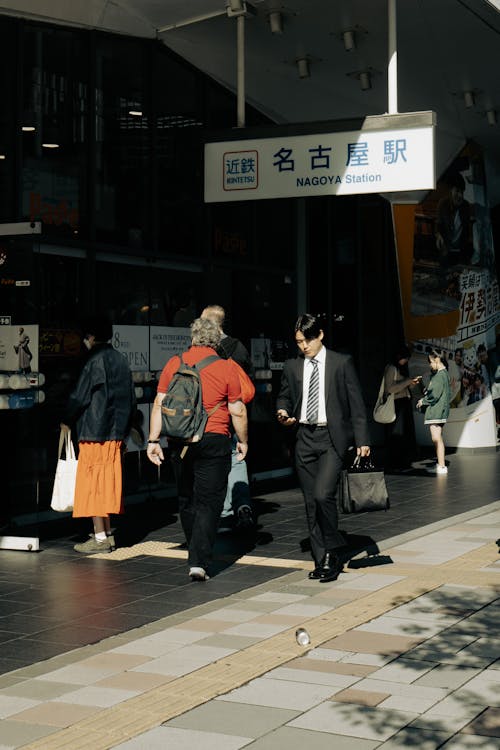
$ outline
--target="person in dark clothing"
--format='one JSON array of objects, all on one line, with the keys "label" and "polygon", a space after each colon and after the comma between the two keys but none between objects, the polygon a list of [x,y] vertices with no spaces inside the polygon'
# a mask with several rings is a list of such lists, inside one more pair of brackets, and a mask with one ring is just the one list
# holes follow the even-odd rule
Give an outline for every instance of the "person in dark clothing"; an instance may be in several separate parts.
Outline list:
[{"label": "person in dark clothing", "polygon": [[316,568],[308,576],[323,583],[336,580],[342,570],[346,552],[345,540],[338,528],[338,512],[335,494],[345,454],[350,445],[356,445],[357,454],[363,457],[370,455],[369,436],[365,406],[357,374],[351,357],[325,348],[322,342],[324,334],[319,319],[311,314],[302,314],[295,323],[295,339],[300,353],[298,357],[285,362],[276,406],[278,422],[287,427],[297,427],[295,454],[296,469],[304,498],[312,554]]},{"label": "person in dark clothing", "polygon": [[125,357],[113,348],[109,342],[112,336],[112,326],[106,319],[94,318],[86,324],[84,343],[90,352],[74,390],[71,394],[61,426],[63,430],[75,426],[78,437],[79,451],[74,503],[73,517],[93,517],[94,532],[86,542],[74,545],[75,551],[85,553],[114,550],[115,543],[110,526],[110,515],[123,513],[121,456],[124,442],[129,433],[136,404],[134,386],[129,366]]},{"label": "person in dark clothing", "polygon": [[[218,522],[224,501],[231,462],[230,422],[237,436],[237,451],[242,461],[248,452],[247,414],[245,405],[241,400],[241,388],[236,366],[233,362],[215,356],[221,335],[218,325],[211,320],[198,318],[191,325],[191,348],[181,356],[185,363],[194,366],[210,356],[215,359],[201,369],[200,374],[203,407],[209,416],[201,440],[184,445],[173,442],[169,449],[177,482],[180,518],[188,547],[189,575],[193,581],[206,581],[209,577],[208,569],[211,563]],[[180,356],[174,355],[166,364],[159,379],[157,393],[151,412],[147,456],[154,465],[160,466],[165,457],[160,442],[163,399],[180,364]]]},{"label": "person in dark clothing", "polygon": [[406,345],[402,344],[395,351],[391,362],[387,364],[384,373],[384,389],[386,394],[393,394],[396,419],[393,423],[386,425],[385,467],[392,469],[406,469],[410,467],[416,451],[413,420],[412,397],[411,389],[421,382],[421,377],[410,377],[408,367],[411,351]]},{"label": "person in dark clothing", "polygon": [[[231,468],[228,478],[228,485],[223,509],[221,515],[222,522],[235,519],[236,528],[241,529],[251,528],[254,524],[252,504],[249,485],[248,472],[246,461],[238,460],[238,454],[236,448],[235,436],[233,435],[232,447]],[[252,380],[254,376],[254,369],[249,352],[239,339],[226,335],[223,329],[225,321],[225,309],[219,305],[209,305],[201,312],[201,318],[212,320],[219,326],[221,333],[221,341],[216,350],[218,355],[225,359],[231,359],[238,363]]]}]

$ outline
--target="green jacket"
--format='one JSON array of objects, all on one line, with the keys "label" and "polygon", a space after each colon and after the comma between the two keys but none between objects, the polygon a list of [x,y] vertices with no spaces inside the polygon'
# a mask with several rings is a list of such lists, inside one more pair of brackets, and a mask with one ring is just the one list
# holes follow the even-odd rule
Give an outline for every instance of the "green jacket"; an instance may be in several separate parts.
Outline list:
[{"label": "green jacket", "polygon": [[449,414],[451,393],[448,371],[443,369],[435,372],[432,376],[425,394],[422,400],[422,407],[425,407],[425,423],[438,423],[446,420]]}]

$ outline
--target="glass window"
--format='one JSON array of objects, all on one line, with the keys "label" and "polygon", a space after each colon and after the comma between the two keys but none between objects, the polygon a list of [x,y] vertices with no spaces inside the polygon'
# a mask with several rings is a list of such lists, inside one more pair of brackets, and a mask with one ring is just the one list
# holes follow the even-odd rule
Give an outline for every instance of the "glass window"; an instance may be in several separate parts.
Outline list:
[{"label": "glass window", "polygon": [[103,262],[98,262],[96,274],[96,304],[98,309],[107,313],[113,323],[127,325],[149,325],[188,326],[201,310],[201,302],[202,278],[201,273],[192,272],[184,272],[158,268],[154,266],[137,266]]},{"label": "glass window", "polygon": [[155,160],[158,209],[159,255],[193,256],[202,254],[204,242],[203,227],[204,217],[203,194],[202,97],[202,77],[200,73],[175,59],[164,50],[156,50],[155,82],[156,126],[154,136],[156,153]]},{"label": "glass window", "polygon": [[295,267],[296,242],[294,201],[289,199],[276,199],[256,201],[256,260],[260,266],[273,266],[288,269]]},{"label": "glass window", "polygon": [[23,41],[24,62],[21,123],[23,156],[21,180],[22,184],[22,217],[30,220],[41,219],[44,223],[44,235],[55,237],[75,237],[87,223],[86,186],[86,154],[88,103],[87,37],[79,32],[45,27],[27,26]]},{"label": "glass window", "polygon": [[15,159],[15,129],[13,125],[13,117],[16,110],[16,73],[17,49],[15,27],[13,23],[3,18],[0,22],[0,44],[2,51],[2,64],[0,68],[0,88],[4,105],[0,111],[0,220],[10,221],[15,218],[15,195],[14,191]]},{"label": "glass window", "polygon": [[248,263],[254,261],[254,218],[255,204],[251,202],[232,202],[230,203],[213,204],[211,208],[212,214],[212,233],[211,244],[213,257],[218,260],[229,259],[234,263]]},{"label": "glass window", "polygon": [[95,215],[96,239],[137,249],[148,245],[150,231],[150,135],[149,131],[150,115],[150,100],[145,81],[148,47],[139,40],[100,35],[97,39],[96,66],[96,156]]}]

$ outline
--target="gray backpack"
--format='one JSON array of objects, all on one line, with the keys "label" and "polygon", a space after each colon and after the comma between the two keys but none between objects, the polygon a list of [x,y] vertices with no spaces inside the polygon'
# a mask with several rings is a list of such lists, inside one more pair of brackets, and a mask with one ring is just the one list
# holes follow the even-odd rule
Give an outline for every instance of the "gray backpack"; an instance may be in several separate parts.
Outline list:
[{"label": "gray backpack", "polygon": [[203,406],[202,397],[202,389],[200,373],[203,368],[221,358],[216,355],[210,355],[194,365],[190,365],[185,362],[181,353],[179,367],[173,376],[163,400],[161,407],[162,419],[162,434],[169,439],[185,443],[199,442],[203,435],[208,418],[224,402],[220,402],[207,413]]}]

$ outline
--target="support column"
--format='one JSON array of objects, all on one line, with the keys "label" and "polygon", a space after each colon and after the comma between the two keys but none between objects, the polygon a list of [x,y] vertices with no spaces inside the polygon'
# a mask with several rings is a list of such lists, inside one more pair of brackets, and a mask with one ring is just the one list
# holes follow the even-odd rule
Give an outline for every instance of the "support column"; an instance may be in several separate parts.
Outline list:
[{"label": "support column", "polygon": [[398,88],[397,65],[397,13],[396,6],[397,0],[388,0],[388,114],[398,114]]}]

